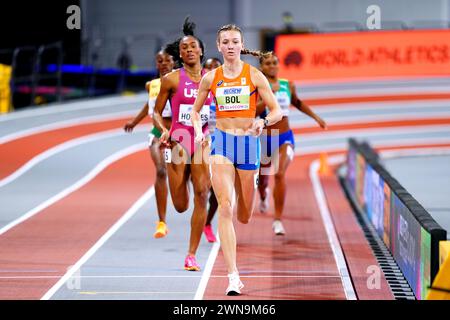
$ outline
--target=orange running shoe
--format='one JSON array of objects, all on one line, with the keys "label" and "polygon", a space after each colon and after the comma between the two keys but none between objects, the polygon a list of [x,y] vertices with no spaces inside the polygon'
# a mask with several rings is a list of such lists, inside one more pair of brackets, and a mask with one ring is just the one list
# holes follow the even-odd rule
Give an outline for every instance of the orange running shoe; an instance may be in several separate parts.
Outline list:
[{"label": "orange running shoe", "polygon": [[200,271],[200,268],[196,261],[195,256],[189,255],[187,255],[185,261],[184,269],[190,271]]},{"label": "orange running shoe", "polygon": [[161,221],[157,224],[156,232],[154,234],[154,238],[160,238],[164,237],[168,234],[168,230],[169,231],[165,222]]}]

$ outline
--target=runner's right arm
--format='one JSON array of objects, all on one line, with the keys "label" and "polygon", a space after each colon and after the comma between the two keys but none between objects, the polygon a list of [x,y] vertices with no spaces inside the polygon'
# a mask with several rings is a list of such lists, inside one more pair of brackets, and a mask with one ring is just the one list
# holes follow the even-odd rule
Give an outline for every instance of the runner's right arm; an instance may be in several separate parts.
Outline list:
[{"label": "runner's right arm", "polygon": [[[132,132],[135,126],[141,122],[145,117],[148,113],[149,108],[148,103],[148,101],[147,101],[144,106],[141,110],[136,116],[133,120],[129,121],[125,124],[123,129],[124,129],[125,132]],[[149,92],[150,86],[148,81],[145,86],[147,93]]]},{"label": "runner's right arm", "polygon": [[160,139],[161,143],[166,144],[168,143],[169,135],[169,131],[164,125],[163,120],[162,113],[169,98],[173,86],[173,82],[172,78],[174,73],[172,72],[161,78],[161,85],[159,93],[156,99],[155,106],[153,114],[153,122],[156,127],[160,130],[162,134]]},{"label": "runner's right arm", "polygon": [[215,72],[214,70],[209,72],[201,79],[197,96],[192,109],[191,115],[191,119],[195,132],[195,142],[199,143],[204,141],[204,137],[202,129],[202,124],[199,112],[202,108],[205,101],[209,94],[212,81],[214,78]]},{"label": "runner's right arm", "polygon": [[133,120],[126,123],[124,127],[125,132],[129,132],[133,131],[134,127],[142,121],[148,114],[149,107],[147,101],[144,106],[138,114]]}]

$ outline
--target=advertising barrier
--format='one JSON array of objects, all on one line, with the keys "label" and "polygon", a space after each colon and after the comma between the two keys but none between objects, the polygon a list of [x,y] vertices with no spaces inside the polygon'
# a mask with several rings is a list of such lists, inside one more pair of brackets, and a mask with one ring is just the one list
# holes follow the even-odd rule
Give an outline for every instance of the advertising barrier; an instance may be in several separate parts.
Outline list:
[{"label": "advertising barrier", "polygon": [[293,81],[324,80],[334,80],[364,78],[416,76],[450,76],[450,30],[405,30],[403,31],[365,31],[345,33],[317,34],[301,34],[281,35],[277,36],[275,44],[275,51],[280,61],[280,77],[287,78]]},{"label": "advertising barrier", "polygon": [[362,210],[390,251],[413,291],[417,299],[425,299],[431,284],[439,269],[439,242],[447,239],[446,231],[439,226],[430,215],[384,168],[379,162],[378,155],[368,144],[361,144],[350,138],[349,143],[349,151],[347,155],[347,174],[345,178],[347,191],[352,195],[356,202],[356,206]]}]

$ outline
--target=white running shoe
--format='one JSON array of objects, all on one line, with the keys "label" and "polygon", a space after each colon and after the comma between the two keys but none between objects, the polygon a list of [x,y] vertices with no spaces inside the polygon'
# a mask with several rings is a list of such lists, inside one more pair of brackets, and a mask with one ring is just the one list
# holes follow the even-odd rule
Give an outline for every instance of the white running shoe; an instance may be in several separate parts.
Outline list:
[{"label": "white running shoe", "polygon": [[260,199],[259,208],[260,213],[264,213],[263,214],[267,213],[267,212],[269,208],[269,188],[266,188],[266,198],[263,200]]},{"label": "white running shoe", "polygon": [[283,226],[283,225],[280,220],[274,220],[273,224],[272,225],[273,230],[276,235],[283,235],[285,234],[285,230]]},{"label": "white running shoe", "polygon": [[235,272],[236,273],[228,274],[229,282],[229,284],[226,290],[226,295],[230,296],[234,296],[242,294],[241,293],[241,291],[240,291],[244,286],[239,277],[239,274]]}]

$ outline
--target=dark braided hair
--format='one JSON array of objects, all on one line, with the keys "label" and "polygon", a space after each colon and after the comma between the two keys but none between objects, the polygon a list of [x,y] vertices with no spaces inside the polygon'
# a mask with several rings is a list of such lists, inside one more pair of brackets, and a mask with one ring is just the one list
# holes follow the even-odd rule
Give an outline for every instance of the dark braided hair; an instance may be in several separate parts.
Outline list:
[{"label": "dark braided hair", "polygon": [[[223,26],[218,30],[217,35],[217,41],[219,44],[220,37],[220,33],[226,31],[237,31],[240,33],[241,37],[241,41],[243,42],[243,33],[242,31],[237,25],[233,24],[228,24]],[[240,54],[248,54],[252,55],[261,59],[266,58],[272,55],[271,51],[267,52],[264,52],[259,50],[242,49]]]},{"label": "dark braided hair", "polygon": [[272,57],[277,58],[275,59],[279,60],[277,55],[276,54],[272,52],[268,52],[268,55],[264,56],[260,56],[259,61],[260,64],[262,64],[265,59]]},{"label": "dark braided hair", "polygon": [[203,42],[197,37],[194,33],[196,26],[195,22],[189,21],[189,15],[185,19],[182,29],[184,36],[179,38],[173,42],[166,44],[165,51],[172,56],[177,67],[182,67],[183,62],[180,56],[180,43],[185,36],[190,36],[196,39],[202,51],[202,53],[200,57],[200,61],[203,62],[204,58],[204,53],[205,51]]}]

